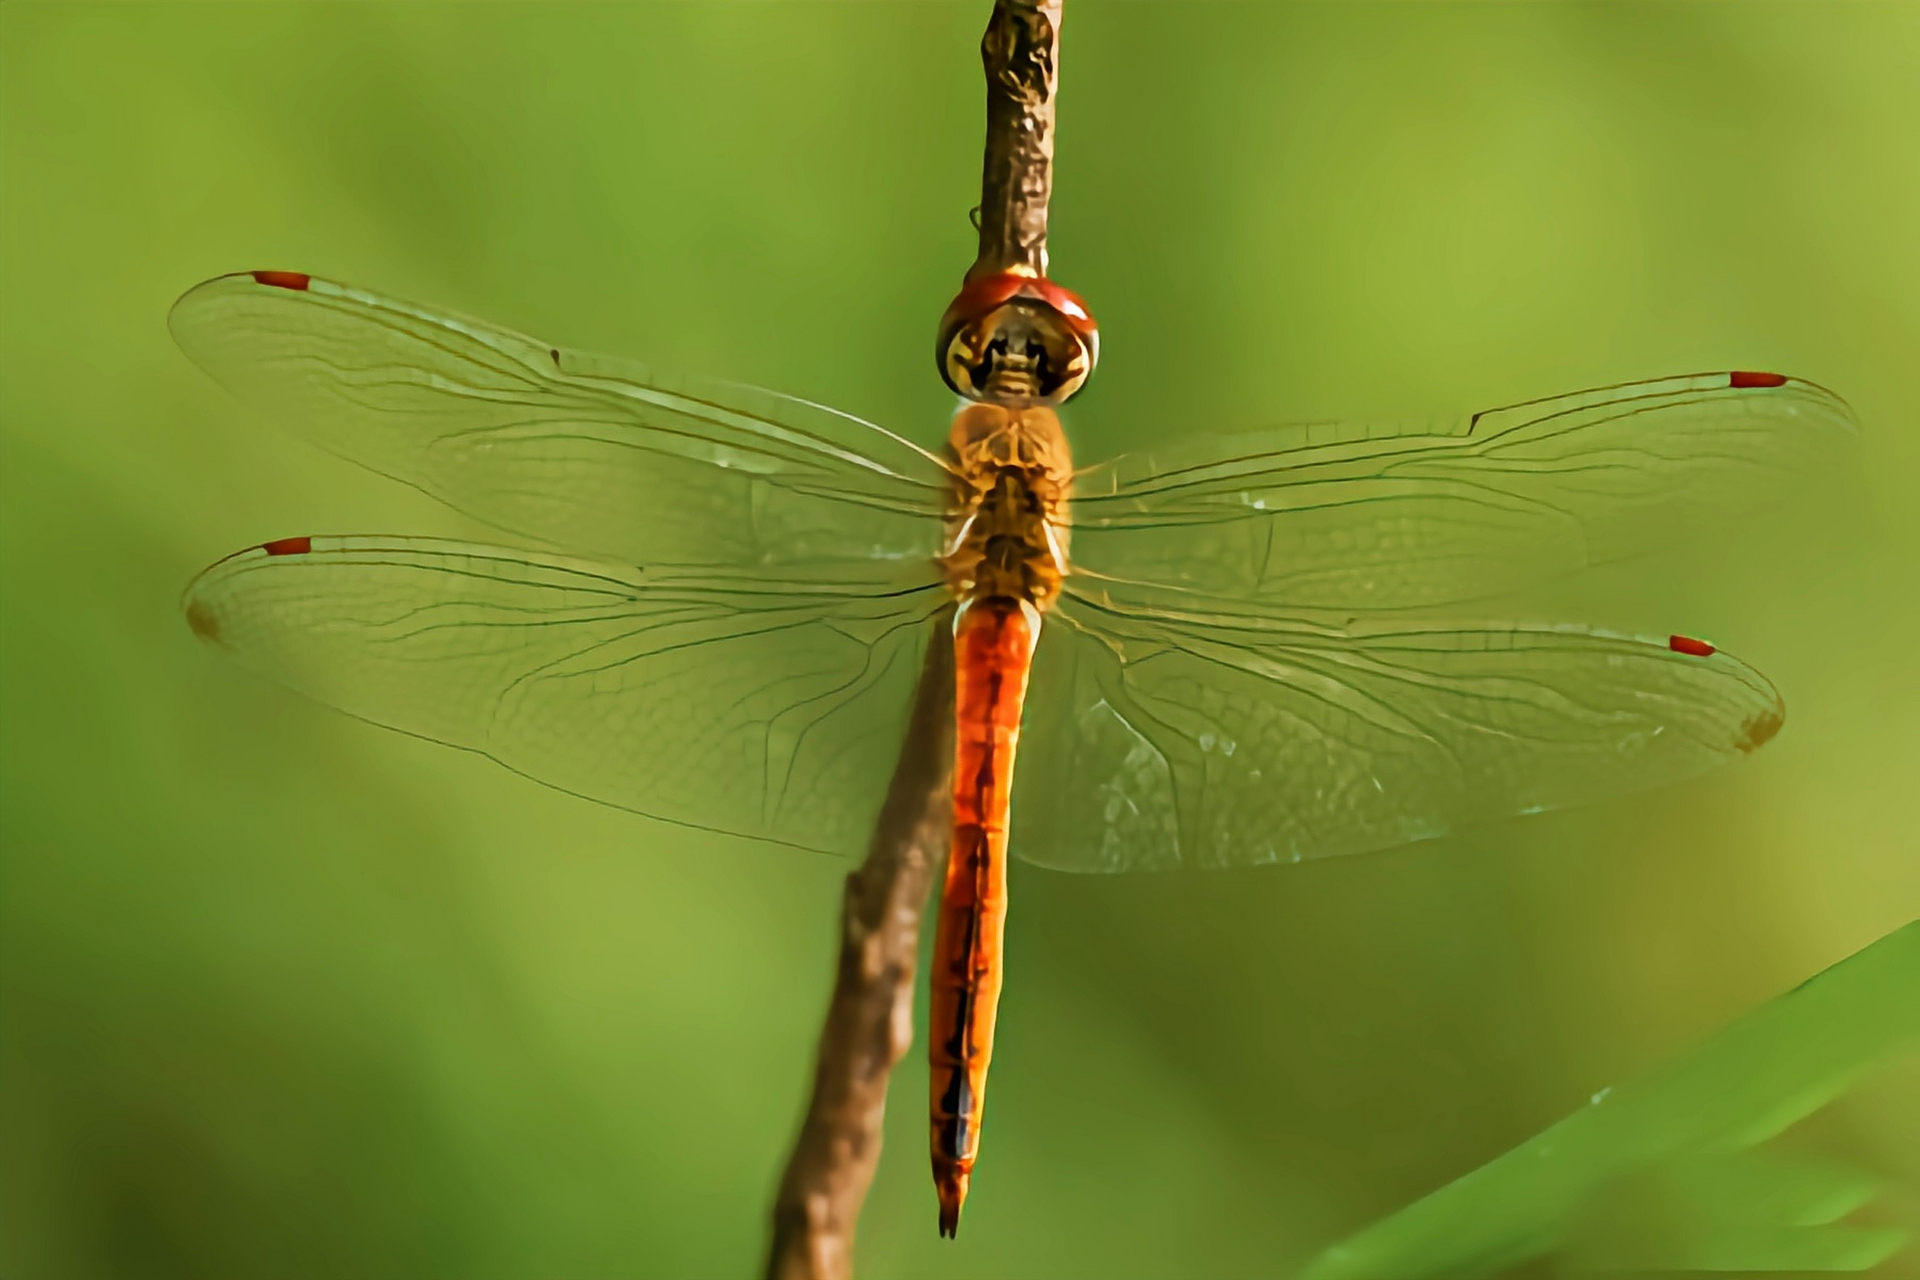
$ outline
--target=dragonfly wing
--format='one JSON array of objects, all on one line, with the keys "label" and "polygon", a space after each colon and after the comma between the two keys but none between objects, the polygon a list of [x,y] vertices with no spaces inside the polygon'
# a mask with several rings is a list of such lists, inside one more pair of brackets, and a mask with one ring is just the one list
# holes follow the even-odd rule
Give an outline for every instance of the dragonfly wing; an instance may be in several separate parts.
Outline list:
[{"label": "dragonfly wing", "polygon": [[769,564],[831,558],[927,558],[937,553],[946,473],[939,459],[876,426],[823,407],[752,388],[659,373],[633,363],[572,352],[502,329],[296,273],[262,272],[219,276],[181,297],[168,322],[178,342],[195,362],[242,397],[279,414],[321,446],[424,490],[469,515],[561,548],[643,564]]},{"label": "dragonfly wing", "polygon": [[1482,597],[1665,545],[1710,521],[1761,505],[1853,436],[1853,417],[1843,400],[1813,383],[1772,374],[1716,373],[1621,385],[1489,410],[1453,422],[1402,424],[1313,424],[1200,440],[1094,467],[1076,478],[1072,539],[1076,567],[1101,577],[1165,584],[1300,609],[1400,609]]},{"label": "dragonfly wing", "polygon": [[207,570],[190,586],[185,604],[192,629],[250,666],[310,696],[380,725],[484,753],[516,771],[570,792],[675,822],[841,854],[863,850],[900,746],[933,617],[949,603],[928,567],[897,576],[885,565],[853,566],[864,573],[774,578],[714,571],[676,575],[472,544],[408,538],[320,537],[272,543],[231,556]]},{"label": "dragonfly wing", "polygon": [[1759,747],[1779,729],[1785,711],[1766,679],[1734,658],[1680,638],[1653,640],[1565,626],[1385,624],[1340,629],[1222,606],[1211,612],[1118,605],[1071,591],[1048,617],[1035,657],[1016,782],[1013,848],[1028,860],[1063,870],[1096,871],[1247,865],[1369,851],[1442,835],[1472,822],[1566,806],[1687,777]]}]

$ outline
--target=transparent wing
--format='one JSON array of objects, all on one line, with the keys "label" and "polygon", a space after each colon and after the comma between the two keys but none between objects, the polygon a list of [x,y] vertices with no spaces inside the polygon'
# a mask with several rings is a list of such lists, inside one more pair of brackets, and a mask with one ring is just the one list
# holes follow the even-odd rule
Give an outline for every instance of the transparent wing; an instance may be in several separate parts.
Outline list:
[{"label": "transparent wing", "polygon": [[1027,860],[1063,870],[1102,871],[1245,865],[1369,851],[1444,834],[1475,821],[1556,808],[1688,777],[1760,746],[1780,728],[1785,708],[1771,684],[1740,661],[1678,638],[1653,640],[1563,626],[1391,624],[1340,629],[1217,605],[1212,611],[1115,606],[1074,593],[1047,616],[1037,650],[1015,779],[1013,848]]},{"label": "transparent wing", "polygon": [[863,851],[899,751],[932,619],[949,602],[926,566],[895,577],[886,565],[853,566],[865,576],[764,579],[744,572],[673,575],[471,544],[404,538],[340,537],[286,540],[239,553],[211,567],[190,586],[185,604],[192,629],[252,667],[306,694],[375,723],[486,754],[510,768],[570,792],[667,820],[837,854]]},{"label": "transparent wing", "polygon": [[1166,584],[1301,609],[1398,609],[1483,597],[1667,544],[1714,519],[1752,508],[1783,492],[1798,474],[1851,439],[1854,419],[1843,400],[1813,383],[1772,374],[1716,373],[1621,385],[1489,410],[1447,424],[1314,424],[1198,440],[1115,460],[1076,476],[1072,547],[1077,570],[1124,581]]},{"label": "transparent wing", "polygon": [[244,398],[277,413],[319,445],[424,490],[461,511],[561,549],[643,563],[764,565],[832,558],[927,558],[937,553],[946,473],[939,459],[876,426],[816,405],[747,387],[660,374],[637,364],[571,352],[508,331],[296,273],[262,272],[220,276],[181,297],[168,321],[178,343],[198,365]]}]

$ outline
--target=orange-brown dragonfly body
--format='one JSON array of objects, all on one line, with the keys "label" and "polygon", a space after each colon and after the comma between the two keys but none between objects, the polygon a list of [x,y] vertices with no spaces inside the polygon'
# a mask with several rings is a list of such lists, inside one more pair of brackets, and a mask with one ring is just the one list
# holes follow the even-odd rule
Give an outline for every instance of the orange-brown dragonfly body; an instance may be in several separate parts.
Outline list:
[{"label": "orange-brown dragonfly body", "polygon": [[930,985],[931,1151],[943,1235],[954,1234],[977,1152],[998,999],[1000,994],[1013,766],[1037,625],[1032,605],[1002,597],[967,603],[957,620],[955,681],[957,690],[953,833],[937,924]]},{"label": "orange-brown dragonfly body", "polygon": [[974,404],[957,414],[948,443],[955,470],[949,552],[943,558],[950,588],[961,602],[954,623],[956,697],[953,831],[934,944],[930,1022],[931,1150],[943,1235],[954,1235],[977,1152],[1000,988],[1013,770],[1028,679],[1042,611],[1052,605],[1065,575],[1065,505],[1072,472],[1068,448],[1055,413],[1048,407]]}]

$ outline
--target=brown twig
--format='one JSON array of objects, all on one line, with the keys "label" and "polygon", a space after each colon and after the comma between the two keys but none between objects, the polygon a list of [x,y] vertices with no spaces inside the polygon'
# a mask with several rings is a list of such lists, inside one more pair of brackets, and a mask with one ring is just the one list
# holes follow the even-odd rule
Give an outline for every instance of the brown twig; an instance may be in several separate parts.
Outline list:
[{"label": "brown twig", "polygon": [[[880,1157],[886,1088],[891,1070],[910,1046],[919,927],[932,877],[950,835],[953,678],[949,625],[934,623],[911,720],[866,859],[846,880],[837,974],[818,1048],[813,1093],[775,1200],[768,1280],[849,1280],[857,1219]],[[1046,221],[1051,178],[1057,38],[1063,0],[997,0],[981,48],[987,79],[988,112],[979,227],[979,255],[968,276],[1020,267],[1046,273]]]},{"label": "brown twig", "polygon": [[969,277],[1021,267],[1043,277],[1047,272],[1047,215],[1051,191],[1059,33],[1063,0],[998,0],[980,46],[987,83],[987,123],[979,224],[979,253]]},{"label": "brown twig", "polygon": [[766,1273],[771,1280],[841,1280],[852,1275],[851,1255],[857,1217],[879,1159],[888,1075],[912,1042],[912,1002],[920,922],[935,864],[946,846],[951,809],[953,662],[949,613],[933,623],[911,719],[865,862],[846,878],[837,977],[820,1040],[812,1098],[774,1203],[772,1246]]}]

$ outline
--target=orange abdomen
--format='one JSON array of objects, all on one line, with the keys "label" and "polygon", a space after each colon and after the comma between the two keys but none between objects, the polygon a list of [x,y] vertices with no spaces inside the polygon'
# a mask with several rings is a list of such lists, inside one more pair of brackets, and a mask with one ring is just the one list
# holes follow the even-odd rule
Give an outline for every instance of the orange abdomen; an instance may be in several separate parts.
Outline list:
[{"label": "orange abdomen", "polygon": [[953,838],[937,924],[931,972],[930,1057],[932,1166],[941,1206],[940,1233],[954,1235],[977,1150],[1001,982],[1010,796],[1022,709],[1039,619],[1031,607],[1011,599],[990,598],[965,605],[955,622],[956,740]]}]

